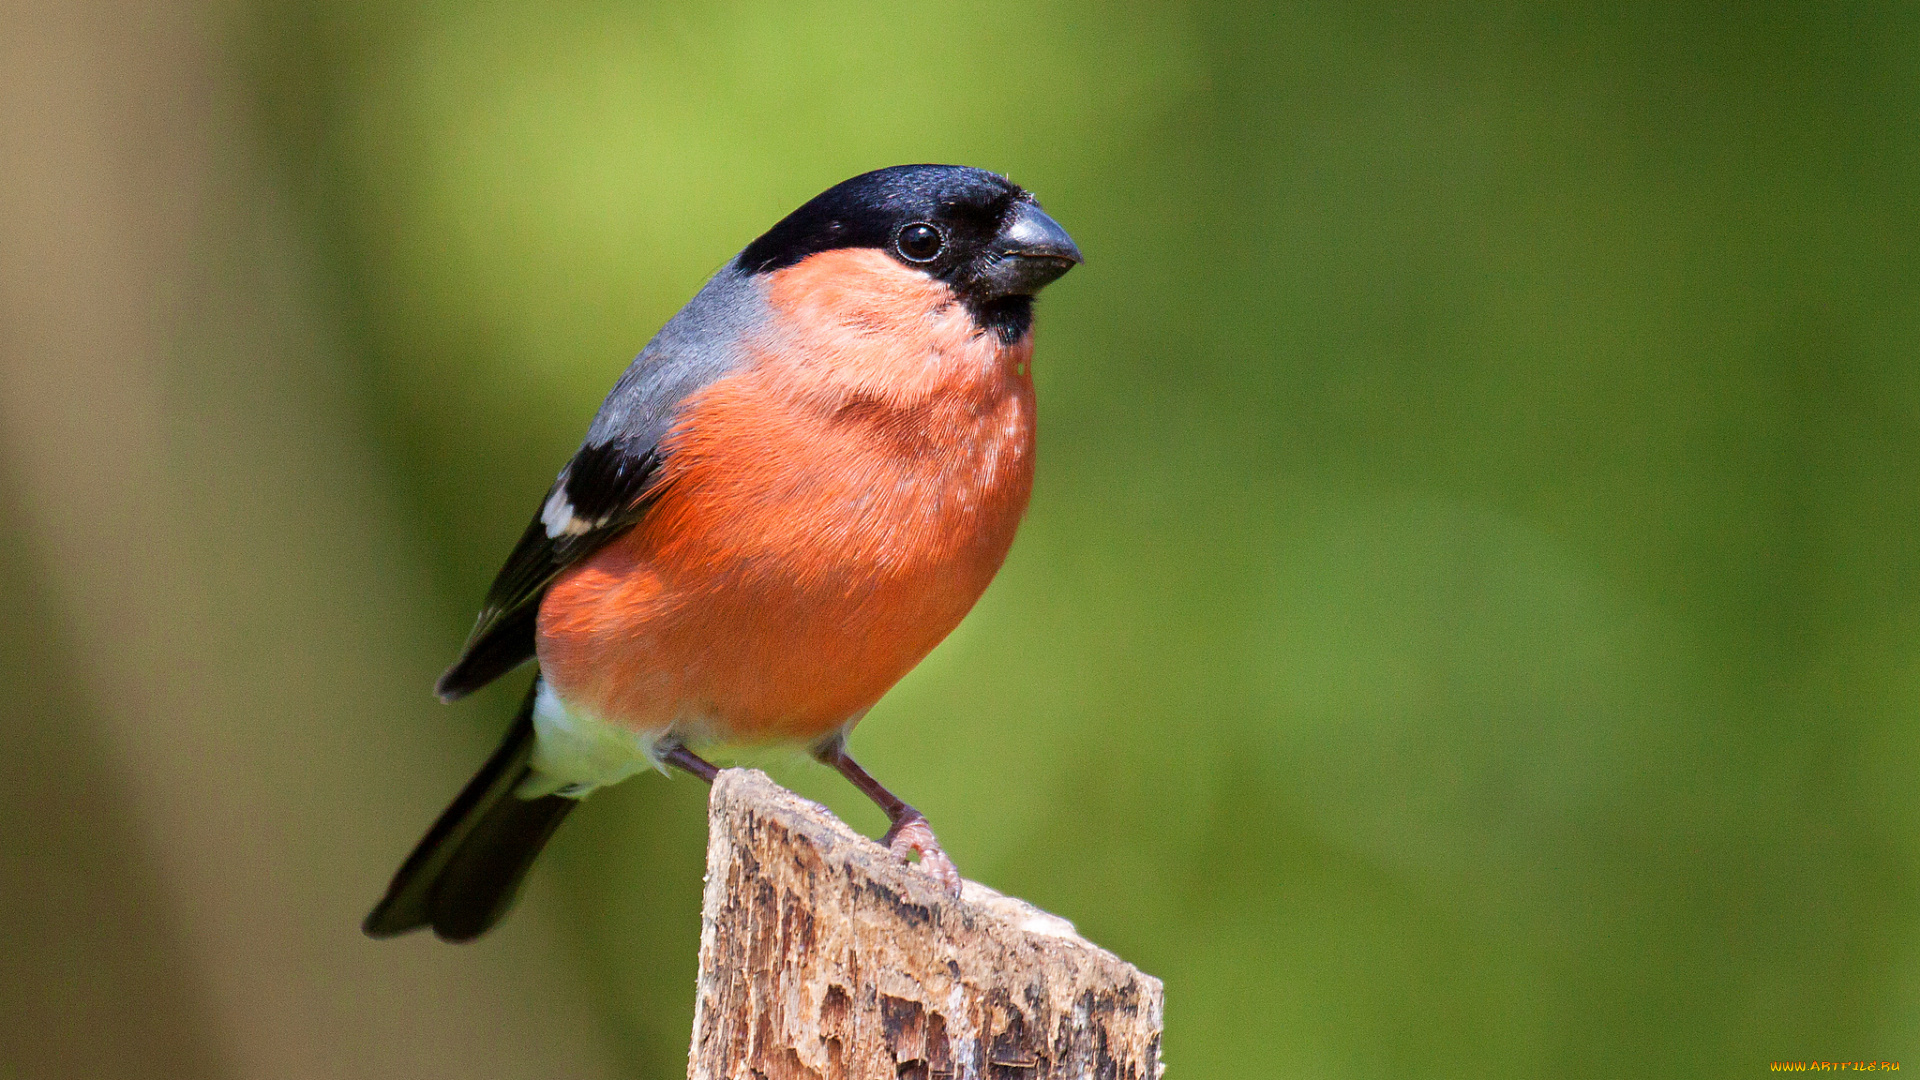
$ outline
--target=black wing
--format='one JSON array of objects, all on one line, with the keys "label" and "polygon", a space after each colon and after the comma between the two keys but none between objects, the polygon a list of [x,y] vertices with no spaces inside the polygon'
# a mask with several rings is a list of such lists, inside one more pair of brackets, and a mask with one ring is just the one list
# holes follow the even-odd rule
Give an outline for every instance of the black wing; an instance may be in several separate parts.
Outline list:
[{"label": "black wing", "polygon": [[633,450],[618,440],[583,446],[557,479],[540,511],[521,537],[493,583],[476,624],[458,660],[440,677],[435,690],[443,701],[456,701],[534,657],[535,623],[541,598],[558,573],[621,535],[641,518],[651,500],[651,485],[659,470],[660,452],[655,445]]}]

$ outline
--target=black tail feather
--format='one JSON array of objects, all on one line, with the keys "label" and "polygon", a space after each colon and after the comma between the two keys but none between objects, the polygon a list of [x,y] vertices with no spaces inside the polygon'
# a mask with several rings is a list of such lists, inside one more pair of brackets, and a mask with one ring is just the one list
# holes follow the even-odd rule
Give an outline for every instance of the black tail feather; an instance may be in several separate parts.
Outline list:
[{"label": "black tail feather", "polygon": [[442,814],[396,874],[386,894],[362,925],[369,937],[386,938],[429,926],[445,941],[468,941],[490,929],[508,911],[533,860],[577,801],[557,794],[522,800],[512,792],[527,775],[534,742],[532,708],[539,683],[537,678],[498,749]]},{"label": "black tail feather", "polygon": [[558,794],[526,800],[511,797],[501,800],[485,814],[441,874],[432,891],[429,908],[435,933],[445,941],[462,942],[474,939],[493,927],[511,908],[523,880],[540,851],[578,801]]}]

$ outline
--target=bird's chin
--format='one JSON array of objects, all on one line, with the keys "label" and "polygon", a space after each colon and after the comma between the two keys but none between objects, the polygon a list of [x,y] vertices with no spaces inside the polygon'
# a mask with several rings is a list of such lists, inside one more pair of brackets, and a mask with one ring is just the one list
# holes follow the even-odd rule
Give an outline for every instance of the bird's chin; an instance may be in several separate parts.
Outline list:
[{"label": "bird's chin", "polygon": [[1011,345],[1027,335],[1031,327],[1033,299],[1032,295],[1023,293],[971,300],[966,304],[980,332],[994,334],[1003,345]]}]

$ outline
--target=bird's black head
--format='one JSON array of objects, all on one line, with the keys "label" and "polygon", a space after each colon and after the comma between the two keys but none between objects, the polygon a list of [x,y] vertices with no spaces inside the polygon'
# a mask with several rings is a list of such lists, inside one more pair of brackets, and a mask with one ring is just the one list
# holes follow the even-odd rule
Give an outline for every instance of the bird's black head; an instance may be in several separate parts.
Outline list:
[{"label": "bird's black head", "polygon": [[748,246],[735,261],[740,269],[757,275],[792,266],[817,253],[842,248],[871,248],[883,251],[898,262],[949,283],[983,326],[1016,340],[1030,324],[1032,296],[1083,259],[1067,232],[1042,211],[1029,193],[1005,178],[978,168],[938,165],[906,165],[874,171],[846,180],[810,200]]}]

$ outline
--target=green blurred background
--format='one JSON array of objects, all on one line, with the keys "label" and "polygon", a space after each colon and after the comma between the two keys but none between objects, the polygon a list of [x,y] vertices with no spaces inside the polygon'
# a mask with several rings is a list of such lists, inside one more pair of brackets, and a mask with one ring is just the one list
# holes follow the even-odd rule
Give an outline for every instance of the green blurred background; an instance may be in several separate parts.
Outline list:
[{"label": "green blurred background", "polygon": [[[428,700],[486,585],[617,373],[714,268],[800,201],[855,172],[914,160],[980,164],[1031,187],[1089,256],[1039,304],[1040,465],[1031,513],[1003,573],[963,627],[869,715],[852,744],[867,765],[929,814],[964,873],[1044,906],[1167,983],[1166,1062],[1174,1077],[1747,1076],[1780,1059],[1912,1059],[1920,1026],[1920,9],[1912,4],[1098,4],[470,3],[241,0],[204,9],[21,0],[0,62],[8,223],[0,224],[1,465],[0,714],[18,738],[0,797],[15,825],[0,843],[0,1061],[43,1076],[680,1075],[692,1018],[704,789],[648,776],[590,800],[558,839],[515,921],[469,949],[360,941],[357,918],[499,729],[522,680],[450,710]],[[778,754],[760,763],[871,833],[880,815],[818,767]]]}]

